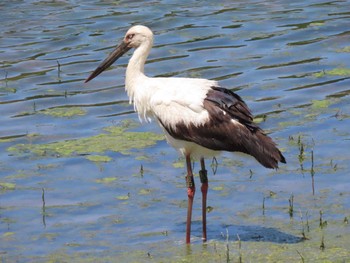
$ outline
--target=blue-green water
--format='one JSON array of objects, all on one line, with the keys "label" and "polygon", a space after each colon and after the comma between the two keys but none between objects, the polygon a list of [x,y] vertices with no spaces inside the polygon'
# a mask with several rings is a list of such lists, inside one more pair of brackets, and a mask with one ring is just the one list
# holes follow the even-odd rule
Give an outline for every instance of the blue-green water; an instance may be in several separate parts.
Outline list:
[{"label": "blue-green water", "polygon": [[[83,81],[121,39],[129,27],[136,24],[145,24],[155,32],[155,42],[145,70],[149,76],[200,77],[218,80],[223,86],[233,90],[243,97],[252,110],[260,124],[278,144],[288,161],[276,171],[266,170],[250,157],[227,154],[217,158],[219,164],[216,173],[209,171],[210,188],[208,205],[214,209],[208,215],[208,230],[209,244],[225,244],[227,230],[233,245],[238,237],[248,246],[259,241],[260,250],[248,249],[252,260],[272,242],[285,249],[283,257],[296,259],[318,257],[323,235],[325,244],[324,257],[344,262],[349,258],[349,176],[350,56],[350,1],[223,1],[188,1],[184,2],[162,1],[133,2],[129,1],[69,1],[1,1],[0,6],[0,212],[0,258],[5,262],[47,261],[60,256],[78,258],[83,256],[126,258],[125,253],[136,253],[131,261],[156,260],[169,257],[174,261],[182,259],[175,257],[184,245],[186,209],[185,169],[176,152],[162,140],[150,141],[150,146],[134,147],[128,152],[108,148],[100,152],[85,148],[64,154],[61,150],[64,144],[78,143],[108,133],[104,128],[126,126],[125,121],[133,123],[126,131],[162,133],[155,123],[136,126],[138,118],[124,91],[124,73],[130,53],[109,70],[88,84]],[[195,202],[193,236],[193,246],[201,246],[200,195],[198,190]],[[308,219],[311,225],[304,242],[299,242]],[[292,218],[289,213],[289,199],[294,196],[294,212]],[[61,149],[38,150],[39,146],[52,145]],[[328,227],[319,228],[320,211]],[[106,162],[94,162],[88,157],[102,156]],[[174,247],[176,252],[164,251],[164,247]]]}]

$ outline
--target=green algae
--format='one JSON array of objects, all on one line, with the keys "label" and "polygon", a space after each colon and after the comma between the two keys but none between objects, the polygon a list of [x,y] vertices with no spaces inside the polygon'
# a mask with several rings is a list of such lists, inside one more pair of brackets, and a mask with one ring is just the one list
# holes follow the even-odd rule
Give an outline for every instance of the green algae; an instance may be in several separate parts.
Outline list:
[{"label": "green algae", "polygon": [[151,193],[153,191],[150,189],[140,189],[138,193],[140,195],[147,195]]},{"label": "green algae", "polygon": [[[132,127],[134,124],[128,124],[121,126],[112,126],[104,128],[105,133],[104,133],[89,137],[54,142],[45,144],[25,143],[15,145],[6,149],[13,154],[21,155],[30,153],[40,158],[51,157],[66,157],[80,155],[86,155],[104,153],[109,151],[118,152],[124,155],[129,155],[133,154],[132,149],[140,149],[151,146],[164,139],[162,135],[149,132],[137,132],[127,131],[126,128]],[[89,156],[85,158],[94,161],[110,161],[109,157],[96,157]]]},{"label": "green algae", "polygon": [[17,89],[15,88],[13,88],[5,86],[1,86],[0,89],[0,93],[16,93],[17,91]]},{"label": "green algae", "polygon": [[222,185],[220,186],[216,186],[212,188],[212,190],[217,191],[223,191],[224,190],[224,186]]},{"label": "green algae", "polygon": [[6,143],[11,142],[15,139],[11,139],[5,138],[7,139],[0,139],[0,143]]},{"label": "green algae", "polygon": [[56,108],[51,108],[39,111],[38,113],[39,113],[52,116],[55,117],[63,117],[70,118],[74,116],[81,116],[86,114],[86,111],[79,107],[54,107]]},{"label": "green algae", "polygon": [[175,168],[184,168],[185,166],[185,161],[184,159],[180,159],[172,163],[172,166]]},{"label": "green algae", "polygon": [[116,199],[119,200],[127,200],[131,197],[128,195],[119,195],[121,196],[117,196]]},{"label": "green algae", "polygon": [[[59,234],[57,233],[44,233],[37,237],[37,239],[39,238],[43,238],[47,240],[48,241],[54,241],[58,236],[59,238]],[[36,239],[33,239],[33,241],[36,241]]]},{"label": "green algae", "polygon": [[[328,221],[327,226],[321,228],[317,214],[318,208],[309,211],[308,228],[305,227],[306,238],[292,243],[285,242],[277,238],[276,242],[265,240],[256,242],[259,238],[247,240],[242,234],[241,238],[235,231],[235,228],[229,228],[226,233],[227,237],[213,237],[204,245],[200,239],[195,240],[188,246],[178,241],[172,230],[154,229],[143,229],[135,235],[143,245],[135,245],[131,250],[129,245],[121,243],[110,243],[92,238],[80,244],[78,240],[71,241],[47,255],[22,258],[22,261],[43,262],[117,262],[143,262],[196,262],[200,263],[209,262],[346,262],[350,258],[349,241],[348,237],[349,233],[348,225],[344,223],[343,218],[334,220],[326,215],[331,214],[339,207],[323,206],[324,212],[324,219]],[[282,233],[289,233],[293,236],[300,236],[302,226],[306,224],[306,216],[303,222],[295,218],[288,223],[280,218],[254,216],[257,207],[251,207],[244,210],[244,226],[261,227],[267,232],[271,229],[275,229]],[[303,200],[302,205],[315,201],[302,196],[298,197]],[[84,251],[66,249],[75,246],[84,248]],[[112,224],[121,224],[126,223],[115,218]],[[47,237],[41,234],[40,238],[46,238],[52,242],[56,237],[52,241],[50,233]],[[126,196],[117,199],[125,202],[130,197]],[[91,231],[88,237],[94,237],[98,232]],[[301,213],[305,214],[304,207],[300,207]],[[1,238],[5,241],[12,237],[11,236]],[[342,213],[348,215],[348,211],[342,209]],[[151,240],[157,240],[142,243],[142,240]],[[99,251],[99,247],[103,247],[103,251]],[[273,193],[276,198],[282,198]],[[235,220],[241,215],[237,214]],[[325,246],[321,248],[322,241]],[[5,262],[8,257],[4,255]],[[268,212],[270,207],[266,207]],[[85,248],[90,248],[87,252]]]},{"label": "green algae", "polygon": [[336,52],[343,53],[350,53],[350,46],[345,46],[345,47],[341,49],[337,49]]},{"label": "green algae", "polygon": [[350,69],[348,68],[337,68],[330,70],[326,70],[319,72],[313,74],[313,76],[317,78],[327,76],[327,75],[332,76],[350,76]]},{"label": "green algae", "polygon": [[2,236],[5,238],[8,238],[13,236],[14,234],[15,236],[15,232],[5,232],[5,234],[4,232]]},{"label": "green algae", "polygon": [[324,100],[312,100],[312,109],[318,110],[317,109],[327,108],[331,105],[331,101],[326,99]]},{"label": "green algae", "polygon": [[[7,179],[20,179],[29,177],[32,175],[23,172],[19,172],[5,177]],[[1,186],[1,182],[0,184]]]},{"label": "green algae", "polygon": [[283,129],[290,127],[301,125],[306,125],[304,124],[316,120],[323,121],[327,120],[323,117],[326,115],[330,115],[335,117],[339,116],[339,118],[345,118],[349,117],[345,114],[341,114],[339,108],[336,108],[333,106],[338,104],[340,100],[339,98],[328,97],[320,100],[311,100],[307,105],[289,110],[289,113],[296,117],[292,120],[286,121],[282,121],[278,123],[279,127]]},{"label": "green algae", "polygon": [[103,178],[94,180],[98,183],[103,183],[108,184],[113,182],[117,180],[117,178],[115,177],[105,177]]},{"label": "green algae", "polygon": [[[104,251],[103,253],[89,252],[77,252],[72,254],[67,252],[63,249],[53,253],[46,258],[47,262],[116,262],[115,259],[119,262],[180,262],[187,263],[196,262],[200,263],[215,262],[313,262],[347,262],[350,256],[350,251],[344,247],[330,246],[322,251],[319,247],[318,240],[302,242],[295,244],[279,244],[268,242],[260,242],[222,241],[213,240],[203,244],[194,243],[190,246],[180,245],[175,245],[168,241],[153,243],[142,249],[132,249],[134,250],[119,253],[113,252],[113,248],[109,251]],[[147,237],[166,237],[172,233],[157,231],[140,234],[140,238]],[[115,248],[121,249],[120,245]]]},{"label": "green algae", "polygon": [[88,155],[90,156],[86,156],[86,160],[87,159],[94,162],[98,163],[101,162],[108,162],[112,160],[113,159],[108,156],[98,155]]},{"label": "green algae", "polygon": [[322,22],[314,22],[310,23],[310,26],[322,26],[326,23]]},{"label": "green algae", "polygon": [[16,184],[12,183],[0,182],[0,190],[14,190],[16,188]]}]

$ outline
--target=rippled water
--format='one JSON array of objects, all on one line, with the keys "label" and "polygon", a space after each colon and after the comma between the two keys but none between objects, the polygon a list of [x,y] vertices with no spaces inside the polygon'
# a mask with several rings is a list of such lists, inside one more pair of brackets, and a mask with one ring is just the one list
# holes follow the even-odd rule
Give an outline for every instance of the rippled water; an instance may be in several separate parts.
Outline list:
[{"label": "rippled water", "polygon": [[[220,1],[190,1],[175,3],[171,1],[148,1],[141,4],[137,1],[1,1],[0,6],[0,69],[0,258],[6,262],[89,256],[119,256],[126,260],[125,253],[135,253],[131,261],[153,260],[180,255],[185,231],[186,200],[183,161],[163,140],[156,140],[146,147],[136,147],[126,152],[107,148],[101,151],[75,148],[68,153],[60,151],[67,144],[79,144],[107,133],[105,127],[130,127],[123,132],[161,132],[155,124],[134,126],[138,119],[124,91],[124,74],[129,55],[121,58],[115,66],[90,83],[84,84],[84,80],[124,35],[132,24],[148,25],[155,32],[155,43],[145,68],[149,76],[165,76],[200,77],[219,80],[222,86],[232,89],[245,99],[263,128],[267,130],[280,146],[288,162],[277,171],[265,170],[249,157],[226,154],[219,158],[216,173],[210,172],[209,204],[214,210],[208,214],[210,244],[224,244],[228,231],[234,247],[237,234],[248,249],[240,252],[252,260],[263,251],[277,251],[267,247],[270,242],[283,246],[292,242],[283,253],[275,255],[299,260],[319,258],[343,260],[349,258],[349,175],[350,58],[349,1]],[[200,197],[198,192],[195,205],[193,237],[195,245],[200,245]],[[105,162],[91,161],[89,156],[101,156]],[[293,196],[294,214],[290,215],[289,204]],[[256,243],[262,248],[254,255],[255,249],[248,248]],[[324,255],[319,255],[322,239],[325,245]],[[308,239],[299,243],[304,228]],[[327,221],[327,227],[319,227],[320,218]],[[175,251],[168,251],[168,247],[175,247]]]}]

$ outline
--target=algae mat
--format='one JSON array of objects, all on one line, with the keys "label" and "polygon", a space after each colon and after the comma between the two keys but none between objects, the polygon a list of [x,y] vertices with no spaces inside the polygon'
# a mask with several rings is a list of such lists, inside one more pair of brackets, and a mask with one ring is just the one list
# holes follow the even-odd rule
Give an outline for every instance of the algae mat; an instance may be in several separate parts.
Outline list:
[{"label": "algae mat", "polygon": [[[104,128],[105,133],[89,137],[55,142],[44,144],[37,144],[33,143],[23,144],[19,144],[9,147],[7,150],[13,154],[21,155],[30,153],[35,155],[37,158],[56,157],[82,156],[86,155],[88,160],[99,162],[106,162],[112,160],[106,156],[91,156],[89,155],[105,153],[109,151],[118,152],[125,155],[132,155],[132,149],[140,149],[154,145],[159,141],[164,140],[164,136],[162,135],[149,132],[134,132],[126,130],[126,126],[130,127],[130,123],[127,125],[117,126],[112,126]],[[40,135],[36,135],[33,137],[40,137]],[[135,123],[131,126],[135,127]]]}]

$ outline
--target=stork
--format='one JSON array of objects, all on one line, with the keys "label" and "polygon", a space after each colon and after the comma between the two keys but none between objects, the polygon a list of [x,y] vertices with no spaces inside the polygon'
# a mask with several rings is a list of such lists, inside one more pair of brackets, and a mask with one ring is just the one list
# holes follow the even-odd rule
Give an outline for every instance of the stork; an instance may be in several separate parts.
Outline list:
[{"label": "stork", "polygon": [[90,81],[109,67],[126,52],[134,48],[133,54],[129,61],[126,71],[125,88],[130,100],[138,114],[141,121],[148,122],[152,119],[156,120],[164,132],[167,142],[175,148],[185,157],[187,170],[186,180],[188,200],[186,228],[186,243],[190,244],[192,210],[195,188],[195,184],[192,170],[191,161],[199,159],[201,168],[199,172],[201,184],[202,200],[202,240],[207,241],[206,224],[206,208],[208,185],[208,181],[204,158],[218,155],[220,151],[241,152],[252,156],[266,168],[278,168],[278,162],[286,163],[285,158],[270,137],[265,134],[263,130],[254,123],[252,113],[241,97],[230,90],[221,87],[217,81],[197,78],[181,78],[147,77],[144,72],[144,66],[153,44],[153,33],[147,26],[137,25],[130,28],[120,44],[111,53],[91,74],[84,82]]}]

